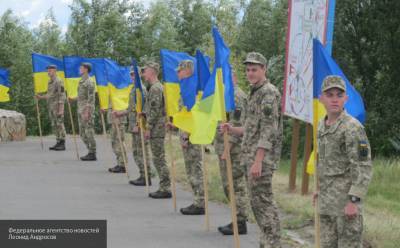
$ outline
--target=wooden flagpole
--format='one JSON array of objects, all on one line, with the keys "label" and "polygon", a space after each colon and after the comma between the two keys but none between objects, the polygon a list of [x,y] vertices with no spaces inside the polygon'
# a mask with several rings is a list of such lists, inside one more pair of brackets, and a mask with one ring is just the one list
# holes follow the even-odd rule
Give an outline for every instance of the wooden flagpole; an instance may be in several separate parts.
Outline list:
[{"label": "wooden flagpole", "polygon": [[73,137],[75,148],[77,159],[80,160],[79,155],[78,147],[76,137],[75,128],[72,112],[70,103],[68,99],[67,100],[67,101],[69,113],[71,125],[73,136]]},{"label": "wooden flagpole", "polygon": [[171,172],[172,178],[171,176],[173,202],[174,211],[176,212],[177,211],[177,207],[176,190],[176,173],[175,158],[172,149],[172,137],[171,130],[168,130],[168,140],[170,148],[171,166]]},{"label": "wooden flagpole", "polygon": [[141,139],[142,153],[144,165],[145,180],[146,190],[147,195],[149,192],[149,186],[148,173],[148,169],[147,165],[148,165],[146,153],[147,152],[147,148],[145,144],[143,128],[144,128],[142,116],[140,115],[138,115],[139,119],[139,123],[140,135]]},{"label": "wooden flagpole", "polygon": [[116,129],[117,134],[120,145],[121,151],[122,149],[124,163],[126,175],[128,179],[129,180],[128,165],[126,155],[126,151],[124,142],[123,142],[121,137],[121,133],[119,129],[119,125],[120,123],[118,118],[115,118],[113,122],[113,124]]},{"label": "wooden flagpole", "polygon": [[42,150],[44,150],[44,146],[43,142],[42,131],[41,124],[40,111],[39,106],[38,99],[34,99],[36,100],[36,104],[37,118],[38,123],[39,131],[41,146]]},{"label": "wooden flagpole", "polygon": [[201,145],[201,151],[203,166],[203,175],[204,193],[205,212],[205,222],[206,230],[208,231],[210,230],[209,211],[209,206],[208,201],[209,203],[208,184],[208,166],[205,160],[205,156],[204,145]]}]

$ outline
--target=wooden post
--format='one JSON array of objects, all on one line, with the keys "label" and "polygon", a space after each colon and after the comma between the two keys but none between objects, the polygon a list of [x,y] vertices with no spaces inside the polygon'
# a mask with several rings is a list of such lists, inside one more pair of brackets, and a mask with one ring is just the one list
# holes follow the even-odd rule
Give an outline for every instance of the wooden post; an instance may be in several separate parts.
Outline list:
[{"label": "wooden post", "polygon": [[70,118],[71,125],[73,137],[75,148],[77,159],[80,160],[79,155],[79,151],[76,138],[75,128],[72,112],[71,107],[71,105],[68,99],[67,101],[68,107]]},{"label": "wooden post", "polygon": [[104,115],[101,109],[100,110],[101,119],[103,131],[103,136],[106,142],[107,138],[106,128]]},{"label": "wooden post", "polygon": [[121,133],[119,129],[119,118],[118,120],[116,116],[116,118],[113,122],[114,126],[116,129],[117,134],[119,141],[121,149],[123,153],[123,157],[125,169],[128,180],[129,180],[128,165],[126,155],[126,151],[124,143],[122,140],[121,135]]},{"label": "wooden post", "polygon": [[144,168],[145,177],[146,193],[149,194],[149,190],[148,173],[148,169],[147,165],[148,165],[146,154],[147,148],[145,144],[143,128],[144,128],[142,116],[140,115],[138,115],[139,121],[139,125],[141,140],[142,152],[143,156]]},{"label": "wooden post", "polygon": [[209,199],[208,188],[208,166],[205,160],[205,154],[204,147],[205,146],[201,145],[201,150],[203,166],[203,175],[204,193],[205,211],[205,220],[206,230],[208,231],[210,230],[209,217],[209,210],[208,203]]},{"label": "wooden post", "polygon": [[313,129],[311,124],[307,124],[306,127],[305,141],[304,152],[303,171],[302,182],[301,194],[304,195],[308,194],[309,184],[309,176],[307,172],[307,164],[310,157],[312,145],[312,138],[313,140],[312,131]]},{"label": "wooden post", "polygon": [[41,146],[42,150],[44,150],[44,146],[43,141],[42,132],[41,123],[40,112],[38,100],[36,98],[36,103],[37,119],[38,123],[39,131]]},{"label": "wooden post", "polygon": [[291,146],[291,163],[289,181],[289,191],[291,192],[295,191],[296,187],[296,176],[298,157],[298,150],[300,135],[299,136],[300,130],[300,121],[296,119],[293,119],[293,128]]},{"label": "wooden post", "polygon": [[176,173],[175,158],[172,149],[172,137],[170,129],[168,132],[168,139],[170,148],[171,166],[171,184],[172,188],[173,204],[174,210],[176,213],[177,209],[176,190]]}]

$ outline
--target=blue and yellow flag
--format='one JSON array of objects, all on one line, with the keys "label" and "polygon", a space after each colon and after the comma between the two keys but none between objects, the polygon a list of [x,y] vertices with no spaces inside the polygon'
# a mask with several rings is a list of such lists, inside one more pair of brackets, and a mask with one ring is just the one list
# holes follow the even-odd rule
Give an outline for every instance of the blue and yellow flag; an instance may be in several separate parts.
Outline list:
[{"label": "blue and yellow flag", "polygon": [[191,143],[196,144],[209,144],[213,141],[218,122],[226,120],[226,111],[231,111],[235,109],[234,98],[234,89],[229,61],[230,52],[217,28],[214,27],[212,31],[215,45],[215,63],[213,71],[208,81],[204,87],[202,98],[192,109],[193,123],[193,131],[190,136]]},{"label": "blue and yellow flag", "polygon": [[122,66],[118,65],[115,61],[108,59],[104,59],[105,66],[105,70],[107,74],[107,78],[109,83],[108,85],[109,89],[111,102],[113,110],[120,111],[125,110],[128,108],[130,92],[133,86],[130,77],[130,70],[129,66]]},{"label": "blue and yellow flag", "polygon": [[32,64],[33,72],[34,90],[35,94],[42,93],[46,93],[48,88],[48,84],[49,78],[47,71],[47,66],[52,65],[56,65],[57,67],[57,74],[63,81],[65,80],[64,73],[64,67],[63,62],[62,60],[52,56],[44,55],[36,53],[32,53]]},{"label": "blue and yellow flag", "polygon": [[11,86],[11,82],[9,80],[9,72],[8,70],[4,68],[0,68],[0,102],[8,102],[10,99],[8,91]]},{"label": "blue and yellow flag", "polygon": [[134,100],[136,111],[137,113],[141,113],[143,111],[143,107],[145,102],[145,97],[143,92],[141,78],[139,72],[137,61],[134,59],[132,59],[132,67],[134,72],[135,78],[134,87],[135,91]]},{"label": "blue and yellow flag", "polygon": [[198,80],[198,89],[197,87],[198,92],[201,92],[200,96],[200,100],[203,91],[207,82],[208,81],[211,74],[210,71],[210,59],[208,56],[204,56],[202,52],[201,51],[197,49],[196,52],[196,56]]},{"label": "blue and yellow flag", "polygon": [[189,56],[187,53],[171,51],[166,49],[161,49],[160,54],[162,66],[162,74],[164,85],[164,95],[165,99],[167,116],[171,117],[180,111],[179,105],[180,97],[180,83],[177,74],[176,69],[178,66],[180,61],[189,59],[193,60],[193,57]]},{"label": "blue and yellow flag", "polygon": [[339,76],[346,82],[346,93],[348,96],[348,100],[344,107],[349,114],[357,119],[362,123],[364,123],[366,118],[366,113],[362,97],[351,84],[335,61],[328,53],[320,41],[314,38],[313,45],[313,79],[314,83],[313,94],[314,99],[313,108],[313,129],[314,149],[307,164],[307,172],[312,175],[315,171],[315,164],[317,157],[317,130],[319,121],[326,116],[326,111],[324,106],[320,103],[319,98],[323,81],[327,76],[334,75]]}]

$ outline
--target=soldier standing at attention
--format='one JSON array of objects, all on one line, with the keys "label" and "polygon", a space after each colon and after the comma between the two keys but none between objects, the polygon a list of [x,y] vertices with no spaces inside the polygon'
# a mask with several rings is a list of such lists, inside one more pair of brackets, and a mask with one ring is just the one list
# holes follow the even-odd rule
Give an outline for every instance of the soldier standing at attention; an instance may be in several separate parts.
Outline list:
[{"label": "soldier standing at attention", "polygon": [[[241,135],[236,135],[232,134],[230,137],[230,145],[229,149],[231,158],[232,166],[233,182],[236,202],[238,229],[239,234],[247,234],[247,212],[248,198],[246,188],[247,183],[246,174],[246,167],[240,164],[241,146],[242,139]],[[243,126],[244,122],[244,113],[246,106],[247,95],[241,90],[237,84],[237,75],[232,70],[232,76],[234,85],[235,99],[235,111],[228,113],[228,122],[232,124],[235,127]],[[226,164],[224,153],[224,142],[223,135],[220,131],[215,138],[214,145],[219,161],[220,172],[224,193],[228,200],[229,198],[229,189]],[[233,228],[232,223],[227,225],[218,227],[219,232],[225,235],[233,235]]]},{"label": "soldier standing at attention", "polygon": [[348,98],[345,83],[341,77],[337,76],[329,76],[324,79],[321,90],[320,102],[325,106],[327,113],[325,118],[320,121],[318,128],[318,151],[317,174],[319,182],[319,192],[314,193],[314,202],[318,200],[320,213],[321,243],[321,247],[326,248],[338,248],[342,247],[351,248],[362,248],[362,242],[363,222],[362,207],[362,203],[365,197],[372,174],[371,152],[370,145],[363,126],[360,122],[348,114],[344,109],[344,105]]},{"label": "soldier standing at attention", "polygon": [[[79,130],[81,139],[85,144],[88,150],[88,154],[80,158],[83,161],[93,161],[97,160],[96,155],[96,142],[94,136],[95,135],[94,126],[95,94],[95,86],[94,82],[90,79],[89,74],[91,70],[91,63],[82,63],[79,69],[80,71],[81,79],[78,86],[78,95],[77,99],[78,113]],[[71,98],[70,98],[70,100],[76,100]]]},{"label": "soldier standing at attention", "polygon": [[[187,177],[190,183],[193,192],[194,198],[194,203],[185,208],[181,208],[180,211],[183,215],[205,215],[205,210],[203,176],[202,159],[201,146],[192,144],[189,140],[189,133],[180,130],[180,141],[182,149],[185,166]],[[178,79],[181,80],[191,77],[194,72],[194,66],[193,61],[189,60],[184,60],[179,63],[177,70],[176,68]],[[183,106],[183,102],[180,103],[181,107]]]},{"label": "soldier standing at attention", "polygon": [[163,86],[158,79],[158,75],[160,67],[158,63],[152,62],[148,62],[145,66],[143,74],[144,80],[148,82],[150,86],[146,103],[143,115],[146,117],[146,127],[145,138],[150,140],[150,144],[153,157],[153,163],[157,170],[160,181],[159,189],[155,192],[150,193],[149,197],[156,199],[171,198],[172,196],[170,188],[171,186],[170,176],[168,167],[166,163],[164,142],[165,134],[165,123],[166,119],[165,106],[163,94]]},{"label": "soldier standing at attention", "polygon": [[[124,156],[126,156],[125,148],[123,144],[125,139],[125,127],[127,120],[126,116],[125,111],[113,111],[110,103],[107,115],[107,122],[111,127],[110,132],[112,149],[116,157],[117,165],[113,167],[108,169],[109,172],[114,173],[125,173],[126,171]],[[104,113],[106,110],[100,110]],[[118,131],[120,135],[120,139],[118,136]],[[121,137],[121,142],[120,140]]]},{"label": "soldier standing at attention", "polygon": [[[130,181],[129,183],[136,186],[145,186],[146,184],[145,177],[144,162],[142,144],[141,138],[139,121],[138,114],[136,108],[135,102],[136,92],[136,88],[132,87],[130,94],[128,107],[127,111],[129,123],[128,124],[128,131],[132,133],[132,147],[134,160],[139,169],[139,178]],[[150,172],[151,172],[149,164],[149,153],[147,148],[148,146],[148,140],[145,140],[145,149],[147,161],[148,182],[151,186],[151,176]],[[147,91],[144,85],[142,85],[143,98],[146,100],[147,95]],[[134,71],[131,71],[130,74],[132,82],[135,82],[135,75]],[[139,99],[136,100],[139,101]]]},{"label": "soldier standing at attention", "polygon": [[64,123],[64,104],[66,99],[64,87],[64,83],[57,75],[57,69],[56,65],[48,65],[47,68],[50,79],[48,83],[48,90],[46,95],[36,95],[36,99],[47,99],[48,108],[49,116],[54,133],[56,137],[56,144],[48,149],[59,151],[65,150],[65,137],[66,135]]},{"label": "soldier standing at attention", "polygon": [[281,97],[277,88],[269,82],[266,76],[266,60],[264,56],[259,53],[250,52],[244,62],[246,66],[246,75],[251,87],[251,91],[248,98],[243,127],[235,127],[229,123],[223,124],[221,127],[233,135],[243,135],[241,150],[241,164],[247,168],[248,174],[248,190],[251,206],[258,225],[261,231],[260,244],[260,248],[277,248],[281,247],[280,238],[280,223],[277,206],[273,199],[272,184],[272,175],[279,162],[281,149],[282,137],[282,126],[280,108],[280,101]]}]

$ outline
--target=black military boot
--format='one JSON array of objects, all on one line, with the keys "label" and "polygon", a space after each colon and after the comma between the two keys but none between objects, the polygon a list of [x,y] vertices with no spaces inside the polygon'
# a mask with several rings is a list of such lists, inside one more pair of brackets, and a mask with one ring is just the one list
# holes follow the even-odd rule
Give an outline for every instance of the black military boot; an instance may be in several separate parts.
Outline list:
[{"label": "black military boot", "polygon": [[125,173],[126,171],[125,167],[124,166],[116,165],[115,167],[111,168],[108,169],[109,172],[114,173]]},{"label": "black military boot", "polygon": [[[218,231],[224,235],[233,235],[233,227],[232,223],[229,224],[225,226],[222,226],[218,227]],[[238,233],[242,235],[243,234],[247,234],[247,226],[246,221],[239,221],[237,222],[238,228]]]},{"label": "black military boot", "polygon": [[90,151],[87,155],[80,158],[82,161],[95,161],[97,160],[96,155],[96,153],[91,152]]},{"label": "black military boot", "polygon": [[60,140],[56,146],[55,145],[54,150],[59,151],[64,151],[66,149],[65,146],[65,140]]},{"label": "black military boot", "polygon": [[[137,186],[146,186],[145,177],[143,176],[141,176],[135,180],[132,180],[128,182],[131,184]],[[151,180],[151,179],[149,176],[148,181],[148,185],[150,186],[152,185]]]},{"label": "black military boot", "polygon": [[150,198],[159,199],[167,199],[172,197],[172,195],[170,191],[162,191],[158,190],[158,191],[150,193],[149,192],[149,196]]},{"label": "black military boot", "polygon": [[203,215],[205,214],[205,210],[204,207],[198,207],[193,204],[185,208],[181,208],[180,211],[183,215]]},{"label": "black military boot", "polygon": [[50,147],[49,146],[49,150],[55,150],[55,148],[59,145],[60,141],[58,139],[56,143],[54,146]]}]

